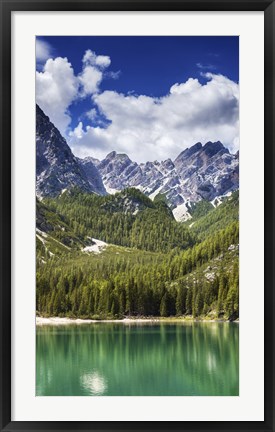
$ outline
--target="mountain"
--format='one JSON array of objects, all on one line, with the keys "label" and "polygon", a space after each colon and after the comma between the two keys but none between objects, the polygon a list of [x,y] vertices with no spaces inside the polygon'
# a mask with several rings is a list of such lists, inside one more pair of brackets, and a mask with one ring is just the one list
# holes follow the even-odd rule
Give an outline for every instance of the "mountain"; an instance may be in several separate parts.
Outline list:
[{"label": "mountain", "polygon": [[137,189],[133,188],[126,188],[120,192],[110,196],[101,203],[101,208],[109,212],[114,213],[120,213],[132,215],[136,215],[140,212],[148,208],[155,208],[154,203],[145,195]]},{"label": "mountain", "polygon": [[98,160],[91,157],[87,157],[83,159],[76,158],[77,161],[83,170],[93,191],[99,194],[100,195],[106,195],[107,193],[105,188],[103,184],[101,176],[96,166]]},{"label": "mountain", "polygon": [[66,189],[74,187],[78,187],[82,190],[88,192],[93,192],[102,194],[106,192],[96,167],[92,167],[91,161],[87,167],[85,161],[80,164],[77,159],[73,154],[70,148],[56,127],[51,123],[49,119],[40,108],[39,106],[36,106],[36,188],[37,196],[56,196]]},{"label": "mountain", "polygon": [[[198,143],[180,153],[174,161],[170,159],[139,164],[131,160],[127,154],[110,153],[102,161],[92,158],[79,159],[75,157],[64,139],[41,109],[37,106],[36,117],[37,184],[36,271],[36,305],[38,313],[44,316],[76,317],[98,319],[122,318],[126,316],[184,316],[216,318],[233,320],[237,318],[239,309],[238,302],[239,205],[238,188],[239,154],[233,155],[219,142]],[[192,217],[192,221],[178,223],[175,219],[182,220]]]},{"label": "mountain", "polygon": [[47,198],[41,202],[37,201],[37,220],[38,236],[42,233],[63,243],[63,239],[67,239],[65,245],[70,247],[77,246],[76,237],[84,244],[90,238],[95,238],[105,243],[157,252],[166,252],[173,248],[184,249],[194,243],[189,227],[176,222],[170,208],[161,200],[152,201],[145,194],[134,188],[129,188],[113,195],[100,196],[95,194],[85,193],[76,188],[65,192],[53,198]]},{"label": "mountain", "polygon": [[[191,216],[188,211],[190,202],[197,202],[201,200],[213,201],[217,197],[222,196],[237,189],[239,185],[239,154],[230,154],[228,149],[224,147],[222,143],[218,142],[208,142],[203,146],[200,142],[181,152],[173,162],[170,158],[161,162],[157,161],[138,164],[134,162],[125,154],[119,154],[114,151],[110,153],[100,162],[96,160],[97,168],[102,177],[107,192],[114,193],[128,187],[136,187],[153,199],[159,194],[164,194],[177,219],[187,219]],[[82,165],[86,162],[80,161]]]},{"label": "mountain", "polygon": [[174,164],[181,180],[183,184],[183,194],[191,201],[196,202],[203,198],[210,201],[216,197],[238,188],[239,174],[239,162],[238,155],[233,155],[229,153],[228,149],[224,147],[222,143],[218,142],[208,142],[203,147],[201,143],[196,144],[189,149],[184,150],[175,160]]},{"label": "mountain", "polygon": [[75,186],[84,192],[93,192],[100,195],[112,194],[130,187],[137,188],[152,199],[159,195],[165,195],[166,201],[172,210],[176,220],[186,220],[191,218],[190,208],[192,204],[203,200],[214,203],[221,202],[219,198],[239,188],[239,154],[231,154],[220,141],[214,142],[207,142],[204,146],[199,142],[180,153],[174,161],[170,159],[143,163],[139,164],[131,160],[127,154],[120,154],[114,151],[110,153],[101,161],[92,157],[81,159],[74,156],[66,141],[42,110],[37,105],[36,116],[36,174],[37,178],[36,187],[38,197],[50,196],[54,197]]},{"label": "mountain", "polygon": [[136,162],[132,162],[129,157],[125,154],[119,154],[113,151],[107,155],[105,159],[100,162],[97,167],[102,177],[103,182],[108,192],[111,193],[122,190],[128,187],[139,185],[141,180],[141,172],[140,168]]}]

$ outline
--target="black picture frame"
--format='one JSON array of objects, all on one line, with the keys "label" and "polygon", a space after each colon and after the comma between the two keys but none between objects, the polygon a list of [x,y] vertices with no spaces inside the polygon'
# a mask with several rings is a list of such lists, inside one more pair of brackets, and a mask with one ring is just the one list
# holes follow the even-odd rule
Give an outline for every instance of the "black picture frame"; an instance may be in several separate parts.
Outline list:
[{"label": "black picture frame", "polygon": [[[171,0],[159,0],[155,1],[135,0],[106,1],[102,0],[46,0],[20,0],[16,1],[0,0],[1,56],[1,82],[0,129],[1,133],[0,154],[1,173],[0,188],[0,238],[1,242],[0,255],[0,359],[1,363],[0,374],[0,431],[79,431],[152,431],[156,430],[213,431],[275,431],[274,398],[275,381],[274,366],[274,269],[274,160],[275,156],[274,139],[275,54],[275,5],[273,0]],[[11,421],[11,285],[12,279],[11,256],[11,219],[12,215],[11,204],[11,126],[11,11],[87,11],[190,11],[264,11],[264,30],[265,44],[264,48],[265,90],[264,134],[265,146],[264,154],[265,170],[265,236],[265,291],[264,295],[265,313],[264,319],[265,331],[264,341],[265,345],[265,369],[264,374],[265,416],[262,422],[245,421],[219,422],[136,422],[98,422],[74,422],[63,421],[55,422]]]}]

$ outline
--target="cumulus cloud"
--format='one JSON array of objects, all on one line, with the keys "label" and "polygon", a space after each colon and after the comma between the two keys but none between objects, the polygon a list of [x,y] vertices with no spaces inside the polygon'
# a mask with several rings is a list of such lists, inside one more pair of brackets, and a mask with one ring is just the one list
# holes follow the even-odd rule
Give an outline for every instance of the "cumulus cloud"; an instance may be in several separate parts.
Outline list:
[{"label": "cumulus cloud", "polygon": [[79,74],[79,80],[82,87],[82,91],[81,95],[84,97],[90,95],[99,91],[99,86],[103,78],[103,74],[105,69],[109,67],[111,63],[110,57],[102,55],[96,55],[96,53],[90,50],[86,50],[82,60],[83,64],[83,69],[81,74]]},{"label": "cumulus cloud", "polygon": [[111,150],[128,153],[130,157],[138,162],[157,159],[174,158],[184,149],[199,141],[203,142],[220,140],[234,153],[239,147],[239,85],[224,76],[208,73],[204,75],[208,80],[205,84],[201,84],[197,79],[190,79],[183,83],[176,83],[171,87],[169,92],[165,97],[157,98],[141,95],[125,95],[112,91],[108,91],[93,95],[93,101],[99,110],[111,123],[106,128],[90,127],[83,129],[83,125],[79,124],[75,130],[71,132],[69,141],[75,153],[80,156],[91,155],[95,157],[102,158]]},{"label": "cumulus cloud", "polygon": [[38,104],[65,137],[68,127],[71,122],[71,117],[69,112],[69,108],[73,101],[98,93],[100,84],[104,76],[105,70],[111,63],[109,56],[99,55],[90,50],[86,50],[82,60],[83,66],[81,72],[76,76],[71,64],[67,58],[58,57],[54,59],[49,57],[51,52],[50,45],[41,40],[37,39],[37,49],[36,47],[37,57],[41,60],[47,60],[41,71],[36,71],[36,100]]},{"label": "cumulus cloud", "polygon": [[99,55],[95,55],[97,54],[89,49],[85,51],[85,53],[82,60],[84,65],[87,66],[95,66],[101,69],[104,69],[109,67],[111,63],[111,60],[109,56]]},{"label": "cumulus cloud", "polygon": [[67,58],[58,57],[54,59],[48,59],[41,72],[36,72],[36,101],[41,108],[50,118],[50,119],[60,131],[64,135],[71,120],[68,109],[74,99],[78,97],[79,81],[75,74],[72,67]]},{"label": "cumulus cloud", "polygon": [[52,53],[52,48],[50,44],[38,38],[36,38],[36,61],[41,64],[42,63],[43,63],[51,57]]},{"label": "cumulus cloud", "polygon": [[173,94],[186,94],[196,90],[201,86],[198,80],[198,79],[189,78],[185,83],[180,83],[182,84],[177,83],[173,85],[170,89],[170,93]]},{"label": "cumulus cloud", "polygon": [[[239,147],[239,85],[224,76],[204,71],[200,74],[208,80],[202,85],[198,79],[190,78],[185,82],[175,83],[169,90],[166,96],[159,98],[128,93],[124,94],[113,91],[100,92],[100,84],[104,78],[117,78],[120,73],[113,73],[107,70],[111,63],[110,56],[100,55],[87,49],[82,58],[82,70],[77,76],[67,58],[47,58],[50,53],[50,47],[39,43],[44,41],[39,40],[37,54],[42,61],[46,61],[42,69],[36,73],[36,99],[38,104],[69,142],[75,154],[81,157],[89,155],[100,158],[105,157],[107,153],[113,150],[128,153],[131,158],[139,162],[156,159],[174,158],[184,149],[199,141],[203,142],[220,140],[234,153]],[[91,109],[79,117],[80,122],[74,130],[70,129],[71,117],[69,109],[72,103],[87,97],[92,98]],[[90,125],[85,127],[88,118]]]},{"label": "cumulus cloud", "polygon": [[102,81],[102,72],[96,68],[91,66],[86,66],[83,70],[79,77],[80,84],[82,85],[82,90],[81,94],[83,97],[86,96],[90,95],[96,92],[98,92],[100,82]]},{"label": "cumulus cloud", "polygon": [[[77,127],[69,133],[68,141],[75,155],[82,158],[93,155],[92,156],[100,159],[106,156],[114,147],[110,146],[111,138],[111,134],[107,133],[109,132],[103,128],[99,127],[93,127],[87,126],[84,130],[83,126],[83,122],[79,122]],[[92,142],[93,144],[92,149],[90,148]],[[76,144],[76,147],[73,145]]]},{"label": "cumulus cloud", "polygon": [[81,139],[83,136],[84,131],[83,130],[83,123],[81,122],[79,122],[77,127],[74,130],[74,135],[76,138]]}]

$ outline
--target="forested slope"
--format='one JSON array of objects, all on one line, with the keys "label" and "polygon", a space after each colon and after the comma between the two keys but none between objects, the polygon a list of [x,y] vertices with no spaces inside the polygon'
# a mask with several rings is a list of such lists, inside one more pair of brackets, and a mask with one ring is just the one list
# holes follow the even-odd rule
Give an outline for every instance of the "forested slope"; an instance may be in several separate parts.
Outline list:
[{"label": "forested slope", "polygon": [[[41,202],[37,202],[38,227],[37,238],[37,312],[43,315],[65,316],[102,319],[107,318],[121,318],[125,316],[207,316],[211,318],[224,317],[234,319],[238,316],[238,252],[239,234],[238,211],[238,194],[235,193],[217,208],[202,205],[189,223],[179,223],[175,221],[169,208],[163,200],[152,201],[137,189],[127,189],[118,194],[107,196],[83,193],[77,190],[66,192],[54,199],[45,199]],[[99,253],[85,253],[85,246],[92,243],[94,239],[99,239],[109,245]]]}]

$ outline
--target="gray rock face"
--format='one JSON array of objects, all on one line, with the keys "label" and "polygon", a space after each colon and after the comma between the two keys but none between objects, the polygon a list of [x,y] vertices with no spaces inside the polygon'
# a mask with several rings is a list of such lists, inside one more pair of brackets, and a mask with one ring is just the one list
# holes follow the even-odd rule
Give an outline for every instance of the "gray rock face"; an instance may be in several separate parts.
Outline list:
[{"label": "gray rock face", "polygon": [[138,165],[136,162],[132,162],[129,157],[125,154],[118,154],[114,151],[109,154],[97,165],[98,170],[102,177],[103,182],[108,192],[108,188],[109,189],[121,190],[127,187],[132,186],[135,178],[140,179],[140,170]]},{"label": "gray rock face", "polygon": [[198,143],[191,147],[185,150],[176,158],[174,162],[170,159],[160,162],[156,161],[143,163],[139,165],[131,160],[126,154],[119,154],[112,152],[105,157],[97,166],[98,170],[102,177],[103,182],[108,192],[120,191],[127,187],[137,187],[152,199],[158,194],[165,194],[170,206],[174,208],[189,201],[196,202],[202,199],[212,200],[217,196],[222,195],[239,188],[239,166],[238,153],[235,155],[229,153],[228,149],[224,147],[222,143],[218,142],[209,142],[204,145]]},{"label": "gray rock face", "polygon": [[91,157],[87,157],[83,159],[76,158],[79,164],[82,168],[84,172],[85,173],[91,187],[94,192],[100,195],[106,195],[107,193],[105,188],[103,184],[101,176],[95,164],[101,162]]},{"label": "gray rock face", "polygon": [[187,150],[177,157],[174,163],[182,184],[183,194],[187,199],[197,202],[201,199],[213,200],[216,196],[223,195],[230,191],[237,189],[239,186],[239,164],[238,155],[234,155],[229,153],[228,149],[223,146],[223,144],[219,142],[209,142],[202,146],[200,142]]},{"label": "gray rock face", "polygon": [[179,205],[183,209],[188,202],[196,202],[202,199],[210,201],[217,197],[239,188],[239,153],[233,156],[221,142],[209,142],[203,145],[199,142],[180,153],[174,161],[170,159],[161,162],[157,161],[138,164],[130,159],[127,154],[119,154],[114,151],[110,153],[101,161],[90,157],[83,159],[75,158],[65,140],[41,109],[37,105],[36,116],[36,172],[37,178],[36,187],[38,196],[56,196],[66,189],[77,187],[86,192],[94,192],[101,195],[118,191],[131,187],[136,187],[152,199],[159,194],[165,194],[171,208],[175,210]]},{"label": "gray rock face", "polygon": [[73,154],[70,148],[55,126],[51,123],[49,119],[40,108],[36,105],[36,192],[39,197],[48,196],[56,196],[61,193],[64,189],[68,189],[74,187],[79,187],[81,190],[89,192],[98,192],[98,186],[101,194],[104,190],[99,173],[97,179],[96,170],[92,176],[94,183],[88,179],[84,170],[78,162],[77,158]]}]

